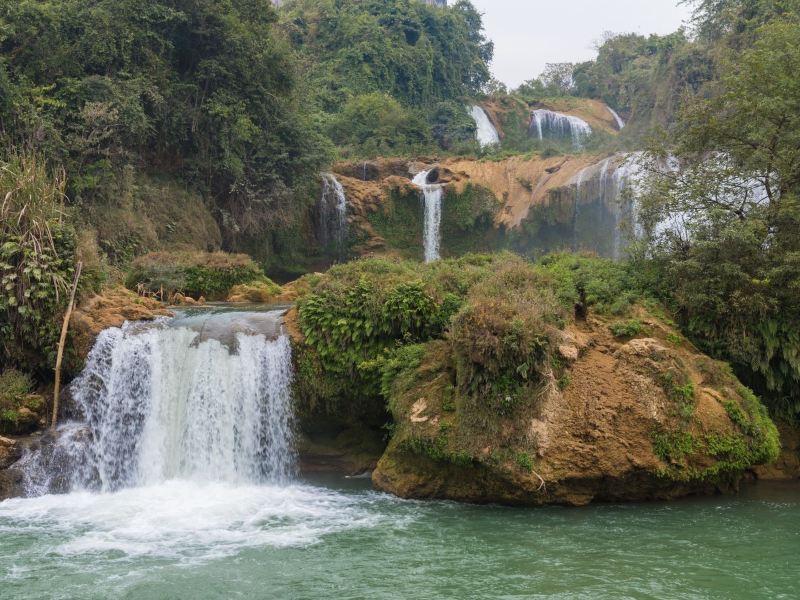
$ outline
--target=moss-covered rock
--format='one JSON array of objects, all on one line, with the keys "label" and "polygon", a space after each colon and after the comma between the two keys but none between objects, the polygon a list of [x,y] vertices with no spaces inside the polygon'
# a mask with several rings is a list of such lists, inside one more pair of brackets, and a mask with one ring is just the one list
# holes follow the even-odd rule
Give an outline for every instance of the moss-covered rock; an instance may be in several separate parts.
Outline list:
[{"label": "moss-covered rock", "polygon": [[203,297],[209,300],[225,300],[233,287],[239,285],[261,283],[272,285],[261,269],[249,256],[240,254],[189,252],[160,252],[145,255],[136,259],[132,264],[126,280],[126,286],[130,289],[157,296],[166,301],[177,293],[197,299]]},{"label": "moss-covered rock", "polygon": [[21,435],[28,434],[38,429],[46,410],[46,401],[41,395],[33,393],[33,381],[29,376],[14,369],[6,369],[0,373],[0,434],[13,435]]},{"label": "moss-covered rock", "polygon": [[506,254],[441,261],[430,265],[374,259],[336,267],[325,276],[315,276],[289,323],[296,345],[296,399],[301,417],[311,424],[329,421],[378,425],[388,406],[391,438],[372,478],[377,488],[403,496],[521,504],[582,504],[595,500],[640,500],[732,489],[750,466],[774,461],[779,451],[776,429],[757,399],[724,367],[702,355],[680,336],[655,303],[636,294],[624,267],[606,260],[560,254],[535,265]]},{"label": "moss-covered rock", "polygon": [[[779,450],[777,432],[759,402],[728,373],[721,382],[709,382],[696,367],[698,361],[708,360],[692,350],[669,348],[669,329],[644,313],[639,314],[653,338],[638,338],[624,344],[609,334],[607,318],[592,315],[583,325],[567,327],[562,345],[565,351],[553,354],[552,363],[539,371],[544,375],[538,384],[521,383],[506,400],[493,398],[491,387],[474,389],[474,379],[465,387],[463,369],[450,346],[443,342],[431,343],[423,360],[399,374],[393,385],[390,405],[395,422],[395,434],[373,477],[377,488],[406,497],[422,497],[532,505],[553,503],[579,505],[596,500],[647,500],[734,489],[747,468],[775,460]],[[570,362],[567,358],[570,347],[578,348],[578,358]],[[671,383],[677,372],[687,379],[687,384]]]}]

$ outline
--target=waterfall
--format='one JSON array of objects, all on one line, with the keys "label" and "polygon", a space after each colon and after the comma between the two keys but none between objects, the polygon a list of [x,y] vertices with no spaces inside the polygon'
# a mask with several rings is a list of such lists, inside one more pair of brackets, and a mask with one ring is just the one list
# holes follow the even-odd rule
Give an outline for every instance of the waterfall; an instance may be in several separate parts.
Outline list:
[{"label": "waterfall", "polygon": [[570,139],[575,149],[583,149],[585,142],[592,134],[592,130],[588,123],[577,117],[541,109],[533,112],[529,133],[536,136],[541,141],[545,139]]},{"label": "waterfall", "polygon": [[614,118],[617,124],[619,130],[622,130],[625,126],[626,125],[624,121],[620,116],[614,109],[609,106],[607,106],[608,109]]},{"label": "waterfall", "polygon": [[442,200],[444,191],[442,184],[428,184],[428,177],[432,171],[423,171],[416,175],[412,182],[422,189],[424,201],[424,227],[423,231],[424,253],[425,262],[432,262],[440,259],[440,230],[442,214]]},{"label": "waterfall", "polygon": [[474,104],[470,109],[471,115],[476,124],[477,130],[477,139],[481,148],[497,145],[501,142],[497,131],[483,108]]},{"label": "waterfall", "polygon": [[323,247],[335,250],[339,258],[343,258],[347,236],[347,201],[344,188],[333,174],[322,174],[322,191],[317,210],[317,236],[320,243]]},{"label": "waterfall", "polygon": [[625,249],[625,229],[629,227],[636,236],[642,234],[638,220],[638,208],[636,200],[633,196],[638,186],[640,153],[616,155],[582,169],[575,177],[572,183],[575,187],[575,212],[573,226],[574,249],[579,249],[581,233],[585,233],[587,237],[583,241],[591,250],[618,259],[623,256]]},{"label": "waterfall", "polygon": [[60,426],[56,436],[28,452],[16,467],[23,472],[27,496],[82,490],[107,492],[130,488],[154,485],[176,479],[234,484],[251,484],[286,481],[293,472],[291,390],[291,349],[288,337],[280,333],[281,312],[204,314],[145,324],[128,324],[101,332],[88,358],[86,368],[70,387],[74,410],[79,417]]}]

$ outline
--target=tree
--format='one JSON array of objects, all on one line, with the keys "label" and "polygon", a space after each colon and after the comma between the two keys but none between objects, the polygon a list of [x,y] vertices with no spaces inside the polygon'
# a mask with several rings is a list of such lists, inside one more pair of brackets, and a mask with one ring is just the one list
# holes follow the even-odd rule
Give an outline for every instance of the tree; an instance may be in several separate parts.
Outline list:
[{"label": "tree", "polygon": [[[706,91],[714,93],[710,98],[695,97],[687,100],[674,129],[673,144],[654,149],[642,209],[653,233],[648,249],[653,285],[672,303],[688,333],[704,350],[732,362],[740,377],[765,395],[774,411],[789,418],[800,416],[800,239],[797,235],[800,225],[800,74],[792,65],[800,64],[800,52],[795,43],[800,37],[800,25],[792,19],[773,21],[755,31],[755,43],[746,51],[727,50],[717,62],[721,77]],[[680,221],[679,227],[665,227],[665,223]]]}]

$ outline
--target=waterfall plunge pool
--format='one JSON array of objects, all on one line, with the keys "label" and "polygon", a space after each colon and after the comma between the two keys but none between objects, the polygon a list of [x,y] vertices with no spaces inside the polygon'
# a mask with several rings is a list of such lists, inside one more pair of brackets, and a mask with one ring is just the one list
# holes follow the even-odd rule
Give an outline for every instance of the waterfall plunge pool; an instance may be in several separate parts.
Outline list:
[{"label": "waterfall plunge pool", "polygon": [[738,496],[681,501],[668,504],[599,505],[581,509],[546,508],[530,510],[402,500],[372,491],[369,480],[299,479],[295,474],[290,403],[291,349],[280,324],[282,311],[248,312],[206,309],[178,314],[175,319],[108,330],[99,337],[83,373],[70,388],[77,415],[52,442],[28,453],[22,462],[29,485],[29,497],[0,502],[0,596],[3,600],[42,599],[300,599],[535,598],[571,599],[666,598],[696,599],[796,598],[796,556],[800,549],[800,486],[752,486]]},{"label": "waterfall plunge pool", "polygon": [[796,556],[800,548],[800,488],[796,485],[761,485],[745,488],[739,496],[632,505],[597,505],[582,509],[550,508],[532,510],[404,501],[370,491],[368,480],[320,480],[302,484],[249,486],[174,481],[107,494],[76,493],[6,501],[0,504],[0,587],[3,599],[206,599],[217,598],[298,599],[500,598],[607,599],[708,599],[797,598]]}]

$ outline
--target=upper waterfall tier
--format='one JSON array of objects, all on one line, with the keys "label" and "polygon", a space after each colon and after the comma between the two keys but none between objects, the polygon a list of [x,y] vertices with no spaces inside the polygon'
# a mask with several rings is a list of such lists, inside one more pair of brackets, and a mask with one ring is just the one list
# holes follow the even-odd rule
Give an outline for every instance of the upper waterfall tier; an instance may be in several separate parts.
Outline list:
[{"label": "upper waterfall tier", "polygon": [[530,135],[536,135],[539,140],[550,139],[570,139],[575,149],[582,149],[586,141],[592,134],[592,128],[587,122],[580,118],[544,109],[540,109],[533,112],[530,128]]},{"label": "upper waterfall tier", "polygon": [[498,133],[488,116],[485,110],[481,106],[474,105],[470,107],[471,115],[476,124],[477,129],[476,136],[481,148],[489,147],[500,143],[500,138]]}]

